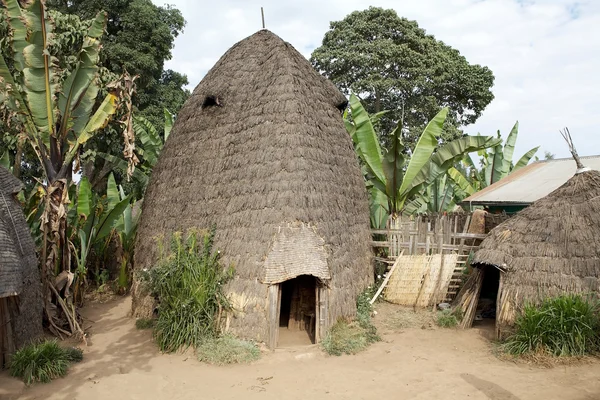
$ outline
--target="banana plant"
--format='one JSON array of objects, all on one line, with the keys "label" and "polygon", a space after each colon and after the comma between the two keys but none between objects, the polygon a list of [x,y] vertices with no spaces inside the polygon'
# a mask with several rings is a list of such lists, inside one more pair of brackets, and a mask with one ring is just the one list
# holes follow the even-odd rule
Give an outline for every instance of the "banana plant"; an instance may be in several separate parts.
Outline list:
[{"label": "banana plant", "polygon": [[388,218],[402,212],[406,212],[405,204],[432,184],[467,153],[481,150],[497,145],[499,141],[492,137],[466,136],[440,146],[439,140],[448,110],[444,108],[429,122],[420,136],[415,147],[407,159],[405,146],[402,140],[403,125],[401,120],[392,133],[389,148],[382,150],[372,119],[362,105],[356,95],[352,94],[349,102],[352,121],[346,120],[346,127],[354,143],[355,150],[363,166],[367,188],[370,195],[371,223],[374,228],[384,228]]},{"label": "banana plant", "polygon": [[[148,182],[150,174],[157,162],[165,142],[168,138],[172,129],[174,121],[174,116],[166,109],[164,109],[164,125],[162,137],[151,122],[142,116],[133,116],[133,127],[136,137],[140,139],[141,145],[135,148],[141,159],[140,163],[134,171],[132,176],[145,188]],[[124,170],[127,168],[127,161],[119,157],[105,153],[97,153],[97,155],[103,158],[117,168]]]},{"label": "banana plant", "polygon": [[[516,163],[513,163],[513,158],[516,141],[518,137],[518,120],[511,130],[504,144],[500,143],[490,149],[479,151],[481,169],[479,169],[469,154],[465,156],[462,161],[467,170],[467,175],[455,169],[449,170],[449,175],[456,184],[469,195],[490,185],[497,182],[512,173],[527,165],[535,155],[540,146],[535,147],[526,152]],[[501,140],[500,130],[496,136]]]},{"label": "banana plant", "polygon": [[[528,151],[518,160],[516,164],[513,164],[513,156],[518,134],[518,120],[511,130],[503,147],[502,142],[488,151],[482,151],[480,155],[483,157],[483,168],[485,180],[485,185],[488,186],[496,182],[505,177],[509,174],[527,165],[539,148],[538,146]],[[496,134],[500,139],[500,130]]]},{"label": "banana plant", "polygon": [[[42,166],[44,175],[40,180],[44,195],[41,219],[43,237],[41,249],[42,257],[42,275],[46,313],[50,320],[50,328],[59,335],[66,330],[57,326],[53,308],[49,306],[50,293],[57,293],[52,286],[53,277],[61,272],[71,273],[71,250],[67,240],[67,210],[69,202],[69,189],[72,184],[72,175],[82,147],[104,127],[116,111],[119,98],[115,91],[109,92],[98,107],[94,109],[99,91],[98,77],[99,53],[106,22],[106,13],[100,11],[93,20],[76,57],[76,63],[69,72],[62,71],[51,55],[50,49],[53,33],[53,23],[47,12],[45,0],[33,0],[26,2],[15,0],[2,0],[11,33],[10,45],[15,57],[11,69],[4,58],[0,55],[0,96],[4,99],[5,105],[21,123],[22,138],[32,147]],[[83,334],[77,322],[76,313],[62,301],[57,300],[69,323],[69,334]]]},{"label": "banana plant", "polygon": [[[69,237],[69,243],[77,264],[74,294],[76,299],[81,303],[83,289],[87,283],[88,269],[88,259],[91,249],[95,247],[100,248],[99,253],[104,253],[108,243],[115,234],[119,236],[121,243],[126,242],[128,252],[132,252],[132,244],[138,222],[132,218],[132,211],[131,196],[125,196],[122,187],[118,189],[113,175],[111,174],[108,181],[107,193],[104,199],[99,198],[92,190],[89,180],[84,176],[80,181],[70,211],[71,217],[77,220],[72,223],[73,228]],[[129,266],[131,262],[131,257],[126,258]]]}]

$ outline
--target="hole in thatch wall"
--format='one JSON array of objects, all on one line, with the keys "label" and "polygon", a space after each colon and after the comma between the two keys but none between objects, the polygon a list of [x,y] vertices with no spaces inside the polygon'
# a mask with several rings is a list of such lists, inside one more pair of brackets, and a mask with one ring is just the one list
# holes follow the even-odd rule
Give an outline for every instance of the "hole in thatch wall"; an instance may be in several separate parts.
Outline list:
[{"label": "hole in thatch wall", "polygon": [[279,338],[278,342],[279,346],[299,345],[315,343],[316,309],[316,294],[317,280],[312,276],[302,275],[298,277],[281,283],[281,304],[279,326]]},{"label": "hole in thatch wall", "polygon": [[202,107],[203,108],[214,106],[218,106],[221,107],[222,105],[221,99],[217,96],[211,95],[207,95],[209,96],[206,96],[203,102]]},{"label": "hole in thatch wall", "polygon": [[344,112],[348,105],[348,101],[346,100],[336,105],[336,108],[342,113]]}]

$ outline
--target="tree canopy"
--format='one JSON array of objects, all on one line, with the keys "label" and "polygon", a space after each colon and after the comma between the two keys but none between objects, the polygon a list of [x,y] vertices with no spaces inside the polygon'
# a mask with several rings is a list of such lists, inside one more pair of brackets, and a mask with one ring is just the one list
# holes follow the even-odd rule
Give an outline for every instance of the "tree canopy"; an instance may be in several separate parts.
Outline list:
[{"label": "tree canopy", "polygon": [[442,137],[446,141],[460,136],[459,126],[474,123],[494,97],[491,91],[494,81],[493,71],[484,66],[470,64],[458,51],[429,35],[415,22],[398,16],[394,10],[371,7],[366,10],[353,12],[340,21],[331,22],[329,31],[325,34],[322,45],[312,52],[311,61],[315,68],[328,77],[346,94],[354,93],[359,96],[370,113],[391,110],[381,118],[382,130],[388,135],[400,120],[404,119],[405,141],[413,143],[429,120],[443,107],[449,107],[447,122]]},{"label": "tree canopy", "polygon": [[177,72],[164,69],[164,61],[171,59],[175,38],[183,31],[185,21],[180,11],[168,5],[163,7],[154,5],[151,0],[47,0],[48,7],[66,14],[77,15],[83,20],[91,19],[100,9],[108,13],[108,21],[101,56],[102,65],[115,74],[121,74],[125,69],[132,75],[138,75],[137,86],[137,94],[134,98],[134,103],[141,114],[152,122],[158,130],[162,127],[165,107],[176,114],[190,94],[184,86],[188,84],[187,77]]}]

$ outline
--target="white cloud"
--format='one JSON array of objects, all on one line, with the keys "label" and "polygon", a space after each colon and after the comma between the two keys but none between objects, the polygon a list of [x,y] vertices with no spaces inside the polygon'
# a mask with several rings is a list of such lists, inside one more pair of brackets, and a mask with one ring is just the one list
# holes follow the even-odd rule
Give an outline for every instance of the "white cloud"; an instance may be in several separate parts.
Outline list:
[{"label": "white cloud", "polygon": [[[530,148],[537,146],[563,157],[570,155],[557,130],[565,126],[570,128],[580,155],[600,154],[600,136],[595,130],[600,84],[600,0],[573,1],[563,0],[423,0],[417,1],[373,0],[372,4],[357,0],[288,1],[282,0],[226,0],[222,1],[166,0],[180,9],[188,22],[185,31],[176,41],[173,58],[167,66],[187,75],[193,88],[227,49],[240,40],[254,33],[261,28],[260,6],[264,6],[267,28],[292,44],[307,57],[320,43],[330,21],[339,20],[352,11],[364,9],[370,5],[395,9],[400,16],[416,20],[422,28],[458,50],[471,62],[488,66],[495,74],[496,79],[493,91],[496,97],[476,124],[466,127],[468,133],[492,134],[498,129],[506,135],[516,120],[520,121],[520,134],[516,152],[519,156]],[[153,0],[161,5],[165,0]]]}]

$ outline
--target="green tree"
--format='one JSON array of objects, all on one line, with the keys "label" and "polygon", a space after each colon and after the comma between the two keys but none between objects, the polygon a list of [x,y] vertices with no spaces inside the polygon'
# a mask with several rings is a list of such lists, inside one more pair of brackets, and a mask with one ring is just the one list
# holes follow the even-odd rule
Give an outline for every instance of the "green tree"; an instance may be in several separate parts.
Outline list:
[{"label": "green tree", "polygon": [[[77,15],[83,20],[90,19],[100,8],[108,12],[108,20],[101,57],[102,66],[108,71],[119,75],[126,70],[133,75],[137,75],[136,86],[136,93],[133,98],[136,114],[149,120],[158,131],[162,130],[164,118],[163,109],[168,109],[176,115],[191,93],[184,87],[188,84],[187,77],[175,71],[163,69],[165,61],[171,59],[175,39],[182,31],[185,25],[185,21],[180,11],[170,6],[159,7],[153,4],[151,0],[48,0],[49,8],[68,14]],[[83,158],[84,165],[83,174],[89,179],[94,191],[102,194],[106,189],[107,179],[114,166],[104,158],[95,156],[100,153],[119,156],[121,151],[121,130],[118,123],[111,123],[91,141]],[[126,186],[128,192],[143,193],[143,186],[131,187],[138,182],[126,183],[125,173],[118,169],[114,171],[117,182]]]},{"label": "green tree", "polygon": [[186,76],[174,71],[164,69],[164,62],[171,59],[175,38],[183,31],[185,21],[180,11],[168,5],[163,7],[154,5],[151,0],[48,0],[48,6],[63,13],[77,15],[83,20],[91,19],[99,10],[105,10],[108,14],[108,22],[105,36],[103,40],[102,65],[113,73],[120,74],[127,70],[130,74],[140,76],[136,82],[137,93],[133,100],[134,104],[142,115],[153,123],[157,129],[161,129],[163,122],[163,109],[168,109],[176,114],[189,96],[189,91],[184,88],[189,83]]},{"label": "green tree", "polygon": [[393,10],[371,7],[366,10],[353,12],[340,21],[331,22],[329,31],[325,34],[322,45],[312,53],[311,61],[315,68],[328,77],[346,94],[354,93],[359,94],[369,113],[391,110],[380,119],[384,140],[402,118],[408,129],[404,132],[405,142],[413,146],[425,126],[442,107],[448,107],[448,114],[442,137],[446,141],[462,136],[458,126],[474,123],[494,97],[490,89],[493,85],[494,77],[491,70],[486,67],[470,64],[458,51],[429,35],[414,21],[399,17]]}]

